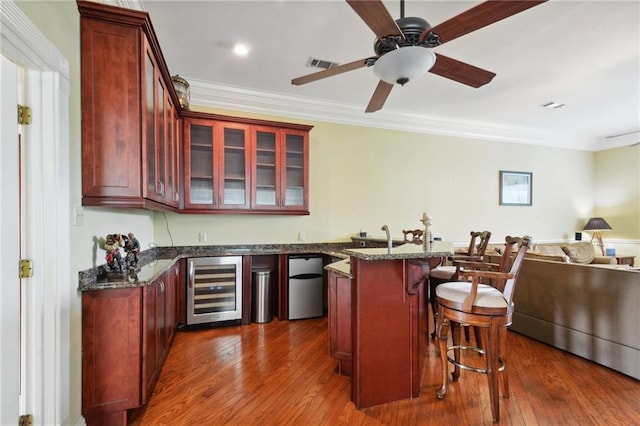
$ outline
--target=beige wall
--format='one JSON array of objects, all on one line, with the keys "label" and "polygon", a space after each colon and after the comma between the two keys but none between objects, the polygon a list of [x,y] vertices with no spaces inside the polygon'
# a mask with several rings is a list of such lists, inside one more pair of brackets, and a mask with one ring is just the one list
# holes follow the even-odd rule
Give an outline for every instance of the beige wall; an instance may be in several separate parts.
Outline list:
[{"label": "beige wall", "polygon": [[[199,244],[198,233],[207,232],[208,244],[225,243],[296,242],[300,231],[305,233],[307,242],[347,240],[362,229],[373,235],[385,235],[380,229],[383,224],[388,224],[394,236],[401,237],[401,229],[413,229],[423,227],[419,220],[424,211],[431,215],[433,235],[462,244],[467,243],[469,230],[490,229],[498,241],[508,234],[515,235],[528,234],[541,241],[573,238],[574,233],[589,214],[593,201],[593,153],[587,152],[403,132],[324,123],[309,123],[314,125],[310,138],[310,216],[290,217],[167,214],[168,232],[163,213],[155,216],[156,240],[163,245],[171,243],[169,231],[175,245]],[[533,173],[533,207],[498,206],[499,170],[529,171]],[[281,117],[265,117],[278,120],[287,120]]]},{"label": "beige wall", "polygon": [[594,216],[601,216],[611,225],[612,230],[603,234],[605,244],[614,246],[617,255],[637,255],[636,264],[640,262],[640,144],[634,146],[628,146],[602,151],[595,153],[594,198],[595,209]]}]

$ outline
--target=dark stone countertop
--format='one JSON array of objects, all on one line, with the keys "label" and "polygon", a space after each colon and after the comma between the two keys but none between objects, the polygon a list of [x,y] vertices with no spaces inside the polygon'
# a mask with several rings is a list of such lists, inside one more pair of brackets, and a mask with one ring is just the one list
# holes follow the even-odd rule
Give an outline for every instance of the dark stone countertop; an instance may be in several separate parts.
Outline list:
[{"label": "dark stone countertop", "polygon": [[350,258],[346,258],[339,261],[334,262],[330,264],[326,265],[324,269],[338,274],[344,276],[348,278],[353,278],[351,273]]},{"label": "dark stone countertop", "polygon": [[346,242],[336,243],[282,244],[230,245],[222,245],[157,247],[146,250],[140,253],[138,267],[135,272],[127,273],[108,273],[104,265],[79,272],[79,290],[84,291],[123,288],[146,286],[167,270],[177,261],[182,258],[196,257],[278,255],[283,254],[324,254],[336,257],[347,257],[342,250],[352,247],[354,243]]},{"label": "dark stone countertop", "polygon": [[407,243],[390,249],[386,248],[351,248],[343,250],[344,253],[356,258],[369,261],[382,260],[409,259],[421,259],[446,257],[452,254],[449,252],[429,252],[425,251],[422,245],[418,245],[411,243]]}]

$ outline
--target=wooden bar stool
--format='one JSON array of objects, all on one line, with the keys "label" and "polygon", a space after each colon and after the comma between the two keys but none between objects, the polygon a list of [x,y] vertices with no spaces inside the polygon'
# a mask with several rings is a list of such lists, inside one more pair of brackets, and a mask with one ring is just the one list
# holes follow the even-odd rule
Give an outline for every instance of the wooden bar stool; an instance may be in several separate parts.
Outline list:
[{"label": "wooden bar stool", "polygon": [[[437,313],[437,308],[435,298],[435,290],[438,285],[447,282],[456,281],[457,279],[460,266],[467,262],[482,262],[491,236],[491,231],[470,231],[470,242],[466,253],[459,253],[455,254],[449,258],[451,265],[441,265],[431,270],[429,274],[429,298],[434,319]],[[469,339],[468,333],[468,329],[465,329],[467,340]],[[435,339],[436,332],[435,327],[432,335]]]},{"label": "wooden bar stool", "polygon": [[[436,289],[437,316],[436,323],[442,372],[442,385],[437,394],[439,399],[444,398],[447,392],[448,378],[448,361],[454,365],[453,382],[459,378],[460,368],[487,374],[492,412],[494,422],[499,422],[499,372],[502,371],[504,397],[509,397],[505,350],[507,326],[511,324],[514,305],[512,299],[519,271],[532,237],[515,238],[507,236],[501,263],[502,271],[480,270],[460,270],[460,277],[471,280],[450,282],[439,285]],[[460,346],[460,325],[468,325],[483,329],[484,333],[482,347]],[[460,350],[470,350],[483,354],[486,362],[485,368],[477,368],[463,364],[460,359]],[[449,328],[451,328],[453,345],[447,346]],[[480,283],[480,279],[491,280],[491,285]],[[453,352],[453,358],[449,357],[449,352]],[[516,245],[518,252],[513,252]]]}]

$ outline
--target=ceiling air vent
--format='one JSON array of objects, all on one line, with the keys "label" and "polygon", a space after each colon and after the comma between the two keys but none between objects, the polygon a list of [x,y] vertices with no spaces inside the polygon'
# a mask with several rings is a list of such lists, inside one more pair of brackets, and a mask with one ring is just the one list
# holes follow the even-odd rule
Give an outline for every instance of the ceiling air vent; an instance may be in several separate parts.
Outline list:
[{"label": "ceiling air vent", "polygon": [[340,64],[333,62],[319,59],[315,58],[309,58],[307,65],[309,67],[325,69],[329,69]]}]

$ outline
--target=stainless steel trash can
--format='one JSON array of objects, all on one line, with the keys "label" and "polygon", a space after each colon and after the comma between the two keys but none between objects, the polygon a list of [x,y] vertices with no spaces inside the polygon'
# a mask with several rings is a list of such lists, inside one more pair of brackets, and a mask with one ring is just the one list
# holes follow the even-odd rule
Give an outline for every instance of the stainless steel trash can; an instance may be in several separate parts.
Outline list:
[{"label": "stainless steel trash can", "polygon": [[272,320],[271,291],[271,270],[254,270],[252,274],[253,275],[252,298],[252,322],[259,323],[267,323]]}]

